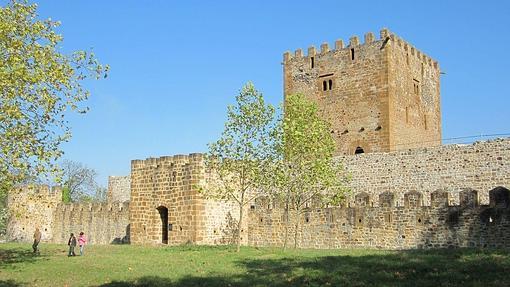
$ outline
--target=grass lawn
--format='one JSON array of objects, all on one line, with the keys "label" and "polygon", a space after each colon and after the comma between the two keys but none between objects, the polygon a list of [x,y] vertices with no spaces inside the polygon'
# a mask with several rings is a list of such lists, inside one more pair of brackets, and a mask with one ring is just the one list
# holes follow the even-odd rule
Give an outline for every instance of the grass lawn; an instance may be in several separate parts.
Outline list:
[{"label": "grass lawn", "polygon": [[152,247],[111,245],[107,246],[87,246],[86,256],[67,258],[67,246],[42,244],[40,256],[32,256],[30,244],[0,243],[0,286],[108,286],[112,287],[127,286],[510,286],[510,250],[471,249],[388,251],[361,249],[339,250],[291,250],[283,253],[280,249],[260,248],[244,248],[239,254],[228,247],[182,246],[178,247]]}]

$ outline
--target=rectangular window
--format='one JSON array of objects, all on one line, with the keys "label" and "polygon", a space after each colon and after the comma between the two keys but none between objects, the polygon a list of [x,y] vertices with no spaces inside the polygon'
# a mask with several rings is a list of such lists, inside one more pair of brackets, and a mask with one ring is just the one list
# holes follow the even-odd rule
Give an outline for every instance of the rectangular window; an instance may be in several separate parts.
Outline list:
[{"label": "rectangular window", "polygon": [[350,50],[351,56],[351,60],[354,60],[355,58],[355,53],[354,48],[351,48]]},{"label": "rectangular window", "polygon": [[311,57],[310,62],[312,70],[313,69],[315,65],[313,64],[315,64],[314,61],[314,57]]},{"label": "rectangular window", "polygon": [[418,80],[417,79],[413,79],[413,83],[414,93],[417,95],[419,95],[420,89],[420,84]]}]

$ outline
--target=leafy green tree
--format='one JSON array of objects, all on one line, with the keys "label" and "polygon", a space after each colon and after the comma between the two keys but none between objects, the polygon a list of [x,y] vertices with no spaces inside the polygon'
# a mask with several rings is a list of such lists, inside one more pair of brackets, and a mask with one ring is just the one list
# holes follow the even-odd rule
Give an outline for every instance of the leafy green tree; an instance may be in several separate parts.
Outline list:
[{"label": "leafy green tree", "polygon": [[228,107],[227,119],[223,133],[217,141],[209,144],[209,150],[206,159],[206,165],[216,183],[209,182],[206,188],[201,190],[206,197],[213,198],[236,203],[239,209],[239,214],[236,233],[237,252],[240,250],[241,236],[240,232],[243,221],[243,212],[246,205],[263,192],[260,186],[264,180],[263,173],[264,165],[271,153],[270,133],[274,119],[275,107],[265,103],[262,94],[256,90],[253,84],[247,83],[236,97],[236,104]]},{"label": "leafy green tree", "polygon": [[85,79],[105,77],[109,66],[100,65],[93,53],[78,51],[68,55],[59,51],[63,37],[55,31],[60,23],[50,19],[39,20],[36,13],[37,5],[21,0],[12,0],[0,9],[0,182],[11,184],[19,183],[28,176],[37,176],[58,170],[55,162],[62,154],[60,145],[71,138],[71,132],[65,117],[66,113],[71,110],[83,113],[88,110],[80,104],[89,97],[89,93],[82,85]]},{"label": "leafy green tree", "polygon": [[274,152],[276,160],[272,162],[273,170],[269,183],[274,186],[273,190],[277,199],[285,202],[285,236],[283,249],[287,248],[291,215],[294,216],[294,246],[296,249],[298,242],[298,235],[300,228],[300,218],[310,204],[331,205],[337,205],[348,190],[345,184],[348,179],[340,163],[333,159],[333,153],[335,149],[335,143],[331,135],[329,124],[318,116],[316,104],[308,100],[300,94],[286,96],[284,107],[285,113],[273,133],[274,141]]}]

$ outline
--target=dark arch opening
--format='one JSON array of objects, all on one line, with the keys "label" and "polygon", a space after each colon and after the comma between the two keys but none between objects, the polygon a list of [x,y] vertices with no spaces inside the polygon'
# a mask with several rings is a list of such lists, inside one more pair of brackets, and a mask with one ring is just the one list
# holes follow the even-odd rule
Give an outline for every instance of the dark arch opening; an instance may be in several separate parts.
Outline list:
[{"label": "dark arch opening", "polygon": [[162,238],[161,242],[164,244],[168,244],[168,208],[164,206],[159,206],[157,209],[160,215],[162,227]]},{"label": "dark arch opening", "polygon": [[329,90],[332,90],[333,83],[332,79],[329,79],[328,84]]},{"label": "dark arch opening", "polygon": [[327,82],[325,81],[323,81],[323,91],[326,91],[327,89]]},{"label": "dark arch opening", "polygon": [[490,205],[491,207],[502,208],[506,208],[510,206],[510,190],[504,187],[500,186],[497,187],[489,191],[489,195]]},{"label": "dark arch opening", "polygon": [[364,153],[364,152],[363,148],[359,147],[357,147],[355,151],[355,154],[360,154]]}]

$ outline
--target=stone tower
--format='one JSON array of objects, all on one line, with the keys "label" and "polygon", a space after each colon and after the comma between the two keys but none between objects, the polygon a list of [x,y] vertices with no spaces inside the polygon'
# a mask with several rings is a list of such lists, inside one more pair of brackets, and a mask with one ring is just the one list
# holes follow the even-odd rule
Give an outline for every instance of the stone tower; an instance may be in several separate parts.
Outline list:
[{"label": "stone tower", "polygon": [[300,48],[292,56],[288,51],[284,55],[284,96],[300,92],[317,103],[322,116],[331,123],[331,132],[336,142],[336,155],[368,152],[385,152],[412,148],[436,146],[441,144],[440,87],[440,71],[438,63],[386,29],[380,31],[380,39],[376,40],[373,33],[366,33],[363,45],[357,36],[351,37],[346,48],[341,40],[337,40],[332,51],[326,43],[322,44],[319,53],[313,46],[309,48],[306,57]]}]

